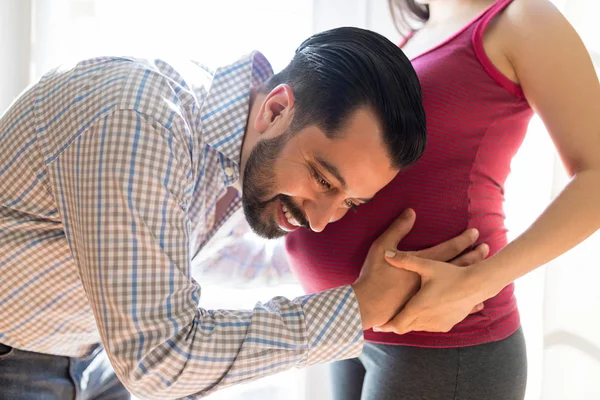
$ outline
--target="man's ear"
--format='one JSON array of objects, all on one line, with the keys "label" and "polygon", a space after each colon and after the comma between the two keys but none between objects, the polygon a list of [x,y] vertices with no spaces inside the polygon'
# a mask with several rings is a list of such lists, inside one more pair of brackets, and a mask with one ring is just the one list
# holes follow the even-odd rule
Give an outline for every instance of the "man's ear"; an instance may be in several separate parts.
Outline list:
[{"label": "man's ear", "polygon": [[254,127],[259,134],[270,132],[274,137],[286,129],[277,130],[269,129],[280,122],[286,122],[285,129],[290,123],[295,102],[293,91],[289,85],[285,84],[281,84],[276,87],[266,96],[261,105],[254,123]]}]

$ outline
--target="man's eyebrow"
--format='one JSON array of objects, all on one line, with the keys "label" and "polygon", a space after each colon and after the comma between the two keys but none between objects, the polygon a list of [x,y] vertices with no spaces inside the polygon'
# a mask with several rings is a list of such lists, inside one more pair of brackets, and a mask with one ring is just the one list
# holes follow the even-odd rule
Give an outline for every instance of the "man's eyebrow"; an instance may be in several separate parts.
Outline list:
[{"label": "man's eyebrow", "polygon": [[[343,189],[347,189],[347,185],[345,180],[342,176],[338,169],[333,165],[321,157],[319,156],[315,156],[315,159],[319,165],[325,169],[335,177],[340,183]],[[355,198],[361,202],[366,203],[372,200],[374,198]]]},{"label": "man's eyebrow", "polygon": [[319,165],[325,169],[337,179],[340,183],[343,189],[347,189],[347,185],[345,180],[342,176],[338,169],[333,165],[319,156],[315,156],[315,159]]}]

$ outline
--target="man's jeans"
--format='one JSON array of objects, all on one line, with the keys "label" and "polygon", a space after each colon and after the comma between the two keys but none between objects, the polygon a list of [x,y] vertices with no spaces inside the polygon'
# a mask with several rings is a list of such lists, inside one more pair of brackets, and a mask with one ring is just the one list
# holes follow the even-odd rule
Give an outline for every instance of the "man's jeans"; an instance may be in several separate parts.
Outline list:
[{"label": "man's jeans", "polygon": [[92,400],[120,400],[131,399],[129,394],[116,376],[110,364],[103,348],[99,346],[88,356],[80,358],[73,358],[29,352],[15,349],[0,343],[0,400]]}]

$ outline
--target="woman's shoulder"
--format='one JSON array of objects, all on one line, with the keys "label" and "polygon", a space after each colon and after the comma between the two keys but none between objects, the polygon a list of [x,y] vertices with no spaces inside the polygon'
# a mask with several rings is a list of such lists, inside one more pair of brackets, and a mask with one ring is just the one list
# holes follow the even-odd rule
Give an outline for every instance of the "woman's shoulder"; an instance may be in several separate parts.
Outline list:
[{"label": "woman's shoulder", "polygon": [[500,13],[496,17],[486,33],[486,50],[489,56],[504,75],[517,84],[521,83],[516,70],[516,66],[521,60],[523,54],[530,54],[545,48],[562,48],[561,43],[569,36],[569,32],[572,28],[563,15],[550,0],[514,0]]},{"label": "woman's shoulder", "polygon": [[508,47],[537,44],[542,44],[545,38],[549,40],[553,35],[549,36],[542,34],[546,32],[559,30],[569,25],[564,16],[550,0],[514,0],[507,6],[505,11],[498,16],[497,23],[498,30],[502,31]]}]

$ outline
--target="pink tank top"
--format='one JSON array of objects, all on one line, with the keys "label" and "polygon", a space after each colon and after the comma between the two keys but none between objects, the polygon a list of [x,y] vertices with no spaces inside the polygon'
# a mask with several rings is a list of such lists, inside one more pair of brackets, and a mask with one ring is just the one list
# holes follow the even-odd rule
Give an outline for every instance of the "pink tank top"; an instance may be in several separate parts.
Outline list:
[{"label": "pink tank top", "polygon": [[[533,113],[520,87],[501,74],[489,60],[483,48],[483,33],[490,20],[513,0],[499,0],[474,20],[446,41],[412,60],[422,86],[424,107],[427,115],[428,141],[425,153],[418,163],[402,172],[369,203],[358,208],[358,213],[349,213],[341,220],[330,225],[320,234],[303,229],[287,236],[286,243],[292,268],[307,292],[315,292],[355,282],[370,245],[405,208],[412,207],[417,215],[415,227],[399,246],[400,250],[416,250],[432,246],[458,235],[466,228],[474,227],[480,230],[479,243],[487,242],[493,255],[507,244],[503,207],[505,181],[509,172],[511,161],[521,144]],[[428,347],[460,347],[500,340],[514,334],[520,322],[512,283],[486,303],[484,311],[470,316],[447,333],[412,332],[402,336],[388,333],[365,332],[365,339],[372,342]]]}]

